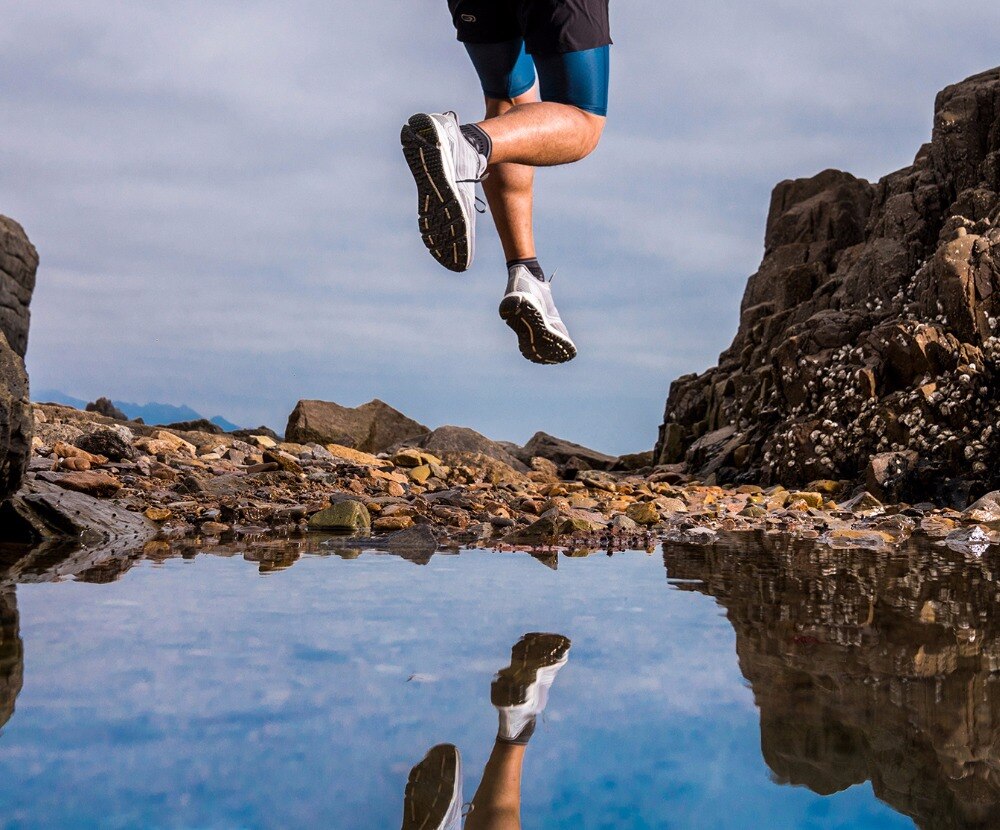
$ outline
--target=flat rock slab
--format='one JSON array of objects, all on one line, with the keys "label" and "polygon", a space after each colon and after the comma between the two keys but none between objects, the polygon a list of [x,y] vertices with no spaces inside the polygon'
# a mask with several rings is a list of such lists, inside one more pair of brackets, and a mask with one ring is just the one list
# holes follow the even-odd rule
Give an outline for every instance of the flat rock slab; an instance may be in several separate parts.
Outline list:
[{"label": "flat rock slab", "polygon": [[157,531],[155,525],[140,514],[127,510],[123,504],[114,500],[98,499],[86,494],[65,489],[53,483],[40,480],[33,480],[25,483],[11,499],[0,507],[0,527],[5,539],[9,533],[12,541],[25,541],[64,538],[76,538],[88,544],[103,543],[116,540],[139,544],[153,537]]}]

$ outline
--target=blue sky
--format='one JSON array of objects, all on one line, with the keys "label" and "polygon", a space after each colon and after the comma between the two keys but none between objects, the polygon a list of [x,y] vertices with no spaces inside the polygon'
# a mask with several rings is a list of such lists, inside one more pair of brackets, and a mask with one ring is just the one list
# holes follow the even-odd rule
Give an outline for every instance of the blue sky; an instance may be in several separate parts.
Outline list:
[{"label": "blue sky", "polygon": [[440,269],[425,252],[415,230],[415,197],[398,146],[398,127],[414,110],[454,109],[471,121],[483,106],[475,77],[452,33],[444,0],[389,2],[185,2],[8,3],[1,35],[0,211],[21,221],[42,255],[28,358],[33,385],[81,396],[180,403],[245,424],[282,426],[298,397],[320,397],[352,406],[378,396],[426,424],[466,424],[493,437],[523,442],[538,428],[615,453],[651,448],[670,380],[713,364],[734,333],[743,284],[759,263],[769,190],[779,180],[837,167],[873,179],[907,164],[930,133],[933,95],[946,84],[999,64],[1000,6],[975,0],[956,8],[937,2],[783,2],[673,4],[644,0],[612,3],[613,49],[611,118],[601,148],[582,164],[539,173],[536,214],[540,258],[548,270],[558,269],[553,290],[582,354],[564,368],[525,363],[496,311],[505,280],[502,258],[487,216],[474,269],[461,277]]}]

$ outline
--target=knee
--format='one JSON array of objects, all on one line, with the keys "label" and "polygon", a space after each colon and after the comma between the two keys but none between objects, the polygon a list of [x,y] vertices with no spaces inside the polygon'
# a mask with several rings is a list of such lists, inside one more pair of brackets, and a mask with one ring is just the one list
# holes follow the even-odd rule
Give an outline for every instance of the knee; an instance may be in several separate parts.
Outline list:
[{"label": "knee", "polygon": [[597,115],[584,110],[578,109],[580,124],[580,131],[582,158],[593,152],[597,147],[600,141],[606,121],[606,117]]}]

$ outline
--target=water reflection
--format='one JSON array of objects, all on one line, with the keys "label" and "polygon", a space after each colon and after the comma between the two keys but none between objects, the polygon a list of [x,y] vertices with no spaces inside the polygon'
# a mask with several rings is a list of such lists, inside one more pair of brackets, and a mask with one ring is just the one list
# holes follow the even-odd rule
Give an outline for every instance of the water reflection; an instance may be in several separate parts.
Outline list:
[{"label": "water reflection", "polygon": [[[491,701],[498,714],[497,735],[480,783],[468,808],[465,830],[520,830],[521,781],[525,752],[536,728],[537,718],[545,711],[550,689],[559,671],[567,663],[570,641],[561,635],[548,633],[527,633],[512,647],[510,665],[498,671],[491,685]],[[404,798],[402,830],[459,830],[462,826],[463,788],[460,750],[452,744],[441,744],[431,748],[423,759],[410,770]]]},{"label": "water reflection", "polygon": [[993,561],[951,557],[929,547],[910,547],[901,557],[857,551],[833,552],[779,538],[735,537],[724,547],[671,546],[663,552],[668,579],[687,580],[676,587],[712,595],[724,609],[735,631],[740,670],[751,685],[760,714],[761,751],[777,782],[804,786],[823,796],[869,780],[877,796],[924,828],[1000,827],[1000,649],[1000,591]]},{"label": "water reflection", "polygon": [[15,710],[15,701],[23,686],[24,663],[24,653],[22,640],[20,635],[19,618],[16,595],[14,587],[0,587],[0,730],[9,721]]}]

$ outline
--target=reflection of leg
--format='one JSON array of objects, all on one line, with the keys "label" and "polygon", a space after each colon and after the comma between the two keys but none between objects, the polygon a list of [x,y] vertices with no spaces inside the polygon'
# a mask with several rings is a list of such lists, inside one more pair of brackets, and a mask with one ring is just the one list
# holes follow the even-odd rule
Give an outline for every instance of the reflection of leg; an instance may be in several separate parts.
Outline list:
[{"label": "reflection of leg", "polygon": [[510,744],[498,740],[486,766],[481,783],[472,802],[472,808],[465,825],[466,830],[520,830],[520,794],[522,765],[526,744]]},{"label": "reflection of leg", "polygon": [[451,744],[441,744],[432,748],[420,763],[413,767],[409,775],[405,793],[402,830],[459,830],[461,821],[462,799],[462,777],[460,756],[457,747]]}]

